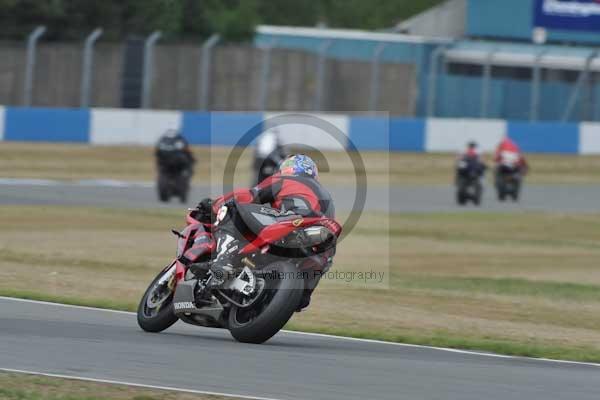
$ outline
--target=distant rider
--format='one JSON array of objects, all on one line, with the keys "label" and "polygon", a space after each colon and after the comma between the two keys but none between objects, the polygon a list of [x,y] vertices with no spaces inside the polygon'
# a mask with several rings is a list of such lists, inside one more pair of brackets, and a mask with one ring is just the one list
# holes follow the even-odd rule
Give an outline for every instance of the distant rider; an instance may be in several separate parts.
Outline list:
[{"label": "distant rider", "polygon": [[479,150],[478,145],[475,141],[472,141],[467,144],[466,150],[457,158],[456,176],[457,184],[460,177],[475,176],[479,178],[483,177],[487,168],[481,157]]},{"label": "distant rider", "polygon": [[189,142],[182,136],[180,132],[174,129],[169,129],[160,137],[155,149],[155,155],[159,169],[167,167],[184,168],[190,168],[196,161],[190,149]]},{"label": "distant rider", "polygon": [[496,164],[496,175],[499,176],[505,174],[519,173],[522,175],[526,175],[528,171],[529,167],[527,162],[518,145],[507,136],[506,135],[497,147],[494,160]]}]

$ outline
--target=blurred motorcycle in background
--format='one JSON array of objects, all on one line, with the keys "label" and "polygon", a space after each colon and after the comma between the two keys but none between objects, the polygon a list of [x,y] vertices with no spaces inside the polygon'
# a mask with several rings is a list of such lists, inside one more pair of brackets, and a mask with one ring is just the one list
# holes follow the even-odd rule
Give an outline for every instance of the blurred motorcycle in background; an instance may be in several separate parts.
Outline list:
[{"label": "blurred motorcycle in background", "polygon": [[182,203],[187,202],[188,195],[190,187],[190,181],[193,174],[193,167],[195,160],[189,148],[189,144],[181,134],[175,130],[169,130],[160,138],[156,146],[155,154],[158,173],[157,186],[158,196],[160,201],[165,202],[169,201],[171,197],[178,197]]},{"label": "blurred motorcycle in background", "polygon": [[475,205],[479,206],[481,203],[483,192],[483,186],[482,181],[486,167],[478,158],[469,157],[465,157],[457,160],[455,186],[456,184],[456,200],[459,206],[466,205],[470,200]]}]

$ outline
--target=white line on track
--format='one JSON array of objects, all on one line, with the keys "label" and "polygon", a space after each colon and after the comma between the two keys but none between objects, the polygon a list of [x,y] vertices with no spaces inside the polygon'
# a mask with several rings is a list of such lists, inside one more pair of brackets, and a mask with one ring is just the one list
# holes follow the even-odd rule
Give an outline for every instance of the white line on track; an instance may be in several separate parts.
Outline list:
[{"label": "white line on track", "polygon": [[195,394],[236,398],[252,400],[277,400],[279,399],[256,396],[251,396],[236,394],[216,392],[181,388],[174,387],[143,384],[115,380],[94,378],[70,375],[66,375],[40,372],[34,371],[3,368],[0,367],[0,372],[16,373],[66,379],[99,383],[122,385],[141,388],[150,389],[172,391]]},{"label": "white line on track", "polygon": [[[584,362],[543,358],[537,358],[518,356],[505,355],[499,354],[449,348],[421,345],[393,342],[371,339],[356,338],[317,333],[283,330],[281,331],[288,334],[304,336],[319,337],[330,339],[350,341],[413,348],[417,348],[441,351],[469,355],[496,358],[533,361],[572,365],[588,366],[600,368],[600,363]],[[43,301],[24,299],[0,296],[0,300],[4,300],[29,303],[46,305],[60,307],[122,314],[135,315],[136,313],[132,312],[84,306],[66,304]]]}]

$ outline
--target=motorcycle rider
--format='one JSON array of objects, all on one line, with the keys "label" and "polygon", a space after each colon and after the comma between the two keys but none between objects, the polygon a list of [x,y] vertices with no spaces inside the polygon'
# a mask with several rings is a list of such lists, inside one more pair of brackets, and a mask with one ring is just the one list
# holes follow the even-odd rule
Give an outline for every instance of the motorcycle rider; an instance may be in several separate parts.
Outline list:
[{"label": "motorcycle rider", "polygon": [[[200,219],[213,221],[223,205],[233,201],[240,204],[254,203],[259,204],[268,204],[279,211],[281,215],[299,215],[304,217],[319,216],[323,215],[332,218],[336,217],[333,202],[329,192],[318,182],[318,169],[316,163],[308,156],[301,154],[297,154],[288,157],[281,162],[278,172],[272,176],[267,178],[253,188],[239,189],[213,200],[207,198],[201,201],[198,206]],[[298,311],[305,308],[309,305],[311,296],[319,281],[322,274],[315,274],[308,279]],[[333,254],[329,254],[326,268],[329,267]]]},{"label": "motorcycle rider", "polygon": [[193,165],[196,161],[190,149],[189,143],[187,141],[178,130],[172,129],[168,129],[158,140],[155,150],[155,155],[158,167],[170,164],[176,161],[187,166]]},{"label": "motorcycle rider", "polygon": [[456,175],[456,182],[458,183],[461,177],[466,175],[472,171],[481,179],[484,175],[487,167],[481,158],[479,151],[477,142],[472,141],[467,144],[465,152],[460,155],[457,160]]},{"label": "motorcycle rider", "polygon": [[518,145],[507,136],[506,135],[497,147],[494,160],[496,164],[496,170],[497,176],[501,174],[518,172],[524,175],[528,172],[529,166]]},{"label": "motorcycle rider", "polygon": [[[501,184],[503,177],[512,176],[517,180],[519,188],[521,184],[522,177],[526,175],[529,169],[529,166],[518,145],[507,136],[505,136],[496,149],[494,160],[496,164],[495,169],[495,184],[498,191],[500,200],[504,196],[501,192]],[[518,196],[518,188],[517,193],[515,196]]]},{"label": "motorcycle rider", "polygon": [[196,161],[190,149],[189,144],[179,131],[173,129],[169,129],[161,136],[156,145],[155,152],[156,163],[159,174],[159,192],[162,201],[168,200],[169,195],[164,191],[162,182],[170,182],[165,185],[178,181],[178,177],[183,177],[185,187],[180,192],[181,199],[183,203],[187,194],[187,188],[189,185],[189,180],[193,173],[193,166]]}]

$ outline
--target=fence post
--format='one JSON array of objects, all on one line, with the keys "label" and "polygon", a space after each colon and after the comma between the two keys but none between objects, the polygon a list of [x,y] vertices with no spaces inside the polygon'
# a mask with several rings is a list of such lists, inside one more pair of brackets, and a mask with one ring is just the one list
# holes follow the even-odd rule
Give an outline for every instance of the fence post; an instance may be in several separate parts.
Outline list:
[{"label": "fence post", "polygon": [[268,105],[269,86],[269,82],[271,67],[271,52],[274,46],[275,47],[277,43],[277,39],[274,39],[271,43],[263,48],[263,53],[261,69],[261,82],[259,98],[259,111],[265,111]]},{"label": "fence post", "polygon": [[46,26],[38,26],[35,30],[30,33],[27,39],[26,60],[24,84],[23,105],[26,106],[31,106],[32,102],[33,84],[35,71],[37,43],[39,39],[46,31]]},{"label": "fence post", "polygon": [[328,50],[334,41],[331,40],[326,40],[319,48],[319,55],[317,61],[316,83],[316,87],[314,103],[314,111],[321,111],[324,93],[324,89],[326,74],[326,55]]},{"label": "fence post", "polygon": [[144,44],[143,76],[142,89],[142,108],[149,108],[150,104],[152,88],[153,70],[153,52],[156,42],[161,38],[162,34],[160,31],[156,31],[149,35]]},{"label": "fence post", "polygon": [[103,33],[103,29],[97,27],[85,40],[83,57],[80,99],[80,107],[83,108],[90,106],[90,101],[91,81],[93,73],[93,68],[94,46],[97,41]]},{"label": "fence post", "polygon": [[388,43],[384,43],[382,42],[377,45],[374,52],[371,63],[371,88],[369,104],[369,110],[374,112],[378,108],[378,104],[380,88],[380,71],[381,57],[385,49],[388,45]]},{"label": "fence post", "polygon": [[536,55],[534,63],[533,70],[531,88],[530,111],[530,122],[534,122],[538,120],[539,108],[540,87],[541,75],[541,60],[548,50],[547,49],[541,51]]},{"label": "fence post", "polygon": [[429,69],[429,82],[428,86],[427,109],[427,117],[435,117],[437,94],[438,68],[441,57],[442,58],[445,56],[446,46],[442,45],[433,50],[430,56]]},{"label": "fence post", "polygon": [[201,110],[208,110],[208,99],[209,95],[212,52],[213,47],[220,41],[220,35],[216,34],[212,34],[202,45],[201,50],[201,58],[200,67],[201,69],[199,73],[200,77],[198,88],[198,108]]},{"label": "fence post", "polygon": [[567,122],[571,116],[578,98],[580,92],[582,88],[587,81],[589,76],[591,65],[594,59],[598,57],[600,51],[594,51],[587,57],[584,68],[580,73],[574,87],[572,91],[566,107],[562,119],[563,122]]},{"label": "fence post", "polygon": [[489,104],[490,98],[490,90],[491,72],[493,60],[493,57],[497,49],[493,49],[488,52],[485,63],[483,67],[481,100],[480,111],[480,118],[486,118],[488,113]]}]

